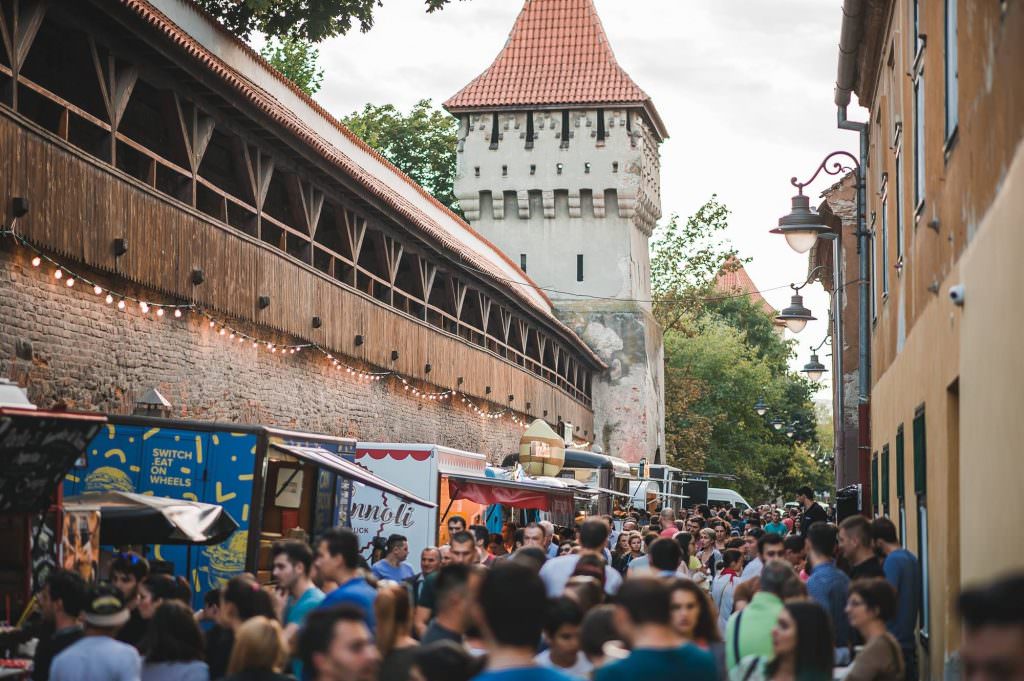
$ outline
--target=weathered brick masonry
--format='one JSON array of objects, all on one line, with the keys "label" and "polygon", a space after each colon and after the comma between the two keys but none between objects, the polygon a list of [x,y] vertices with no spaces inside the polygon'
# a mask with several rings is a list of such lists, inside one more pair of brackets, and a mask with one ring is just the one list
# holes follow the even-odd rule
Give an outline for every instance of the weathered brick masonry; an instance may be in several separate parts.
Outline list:
[{"label": "weathered brick masonry", "polygon": [[[137,395],[154,386],[173,404],[173,417],[193,419],[265,424],[373,441],[433,443],[481,452],[494,461],[517,448],[521,429],[508,418],[488,419],[475,414],[458,400],[436,402],[410,396],[396,380],[365,383],[333,368],[319,353],[307,352],[283,356],[227,340],[197,316],[144,318],[134,305],[122,313],[84,286],[69,288],[52,278],[52,270],[32,268],[29,254],[6,240],[0,246],[0,373],[27,386],[30,399],[44,409],[63,403],[69,408],[131,414]],[[259,327],[235,323],[236,328],[272,342],[295,342]],[[146,291],[126,289],[124,282],[88,273],[98,284],[143,298]]]}]

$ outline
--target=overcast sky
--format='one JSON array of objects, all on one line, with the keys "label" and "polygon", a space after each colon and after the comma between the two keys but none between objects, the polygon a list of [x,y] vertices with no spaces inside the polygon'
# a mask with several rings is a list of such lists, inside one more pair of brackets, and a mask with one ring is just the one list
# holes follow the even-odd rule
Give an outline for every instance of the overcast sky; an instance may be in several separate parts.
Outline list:
[{"label": "overcast sky", "polygon": [[[840,0],[594,0],[619,63],[653,99],[671,135],[661,148],[663,214],[689,215],[715,192],[732,211],[729,237],[742,255],[753,258],[748,271],[769,302],[780,309],[789,303],[788,282],[804,280],[807,258],[793,253],[781,237],[767,233],[789,209],[792,175],[809,176],[826,153],[835,149],[857,150],[857,133],[836,130],[836,112],[832,100],[842,13]],[[441,103],[486,68],[501,49],[522,5],[521,0],[463,0],[429,16],[418,0],[384,0],[369,34],[355,33],[322,43],[320,57],[326,76],[317,100],[340,117],[368,103],[392,103],[404,110],[423,97]],[[819,319],[796,337],[801,344],[794,366],[807,362],[810,346],[825,337],[829,300],[819,285],[805,289],[805,302]],[[813,186],[813,199],[833,181],[826,175]],[[851,109],[851,118],[862,118],[860,111]]]}]

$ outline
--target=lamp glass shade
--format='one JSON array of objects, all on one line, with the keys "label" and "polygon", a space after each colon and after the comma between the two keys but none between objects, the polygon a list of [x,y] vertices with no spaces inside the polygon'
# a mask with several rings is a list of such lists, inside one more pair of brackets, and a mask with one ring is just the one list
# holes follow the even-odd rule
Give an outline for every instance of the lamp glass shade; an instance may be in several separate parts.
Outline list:
[{"label": "lamp glass shade", "polygon": [[784,234],[786,240],[789,246],[797,253],[805,253],[811,249],[818,240],[819,230],[787,230]]},{"label": "lamp glass shade", "polygon": [[760,416],[764,416],[767,412],[767,408],[766,406],[762,406],[755,409],[756,413]]},{"label": "lamp glass shade", "polygon": [[793,333],[798,333],[802,331],[806,326],[808,320],[804,319],[795,318],[785,319],[785,323],[788,329]]},{"label": "lamp glass shade", "polygon": [[781,430],[783,423],[779,421],[775,421],[771,423],[773,427],[776,431]]},{"label": "lamp glass shade", "polygon": [[815,382],[820,381],[823,375],[824,371],[815,370],[806,372],[809,379]]}]

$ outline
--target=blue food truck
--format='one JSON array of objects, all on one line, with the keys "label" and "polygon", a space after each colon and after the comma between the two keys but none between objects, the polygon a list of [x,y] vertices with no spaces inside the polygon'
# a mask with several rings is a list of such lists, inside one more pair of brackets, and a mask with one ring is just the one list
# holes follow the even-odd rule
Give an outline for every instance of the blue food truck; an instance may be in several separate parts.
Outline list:
[{"label": "blue food truck", "polygon": [[330,527],[347,526],[353,483],[377,487],[415,503],[430,504],[380,479],[354,463],[356,440],[262,426],[191,421],[135,416],[110,416],[101,431],[91,440],[84,455],[65,477],[64,495],[119,491],[189,500],[222,505],[240,526],[224,543],[207,546],[148,545],[147,557],[173,564],[174,574],[188,576],[198,608],[206,591],[222,586],[228,579],[244,571],[254,573],[262,584],[270,582],[270,544],[290,533],[315,537]]}]

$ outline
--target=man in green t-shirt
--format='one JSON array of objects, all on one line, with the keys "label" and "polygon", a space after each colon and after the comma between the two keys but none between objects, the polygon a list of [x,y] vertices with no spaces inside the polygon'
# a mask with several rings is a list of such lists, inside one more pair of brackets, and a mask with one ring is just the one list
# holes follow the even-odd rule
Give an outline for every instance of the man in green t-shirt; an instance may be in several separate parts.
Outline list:
[{"label": "man in green t-shirt", "polygon": [[789,581],[798,579],[791,565],[781,560],[770,560],[764,567],[760,575],[759,590],[744,609],[732,615],[728,621],[725,633],[726,661],[730,670],[734,667],[745,657],[751,655],[761,656],[768,660],[774,657],[771,631],[775,626],[783,606],[782,596],[786,585]]}]

